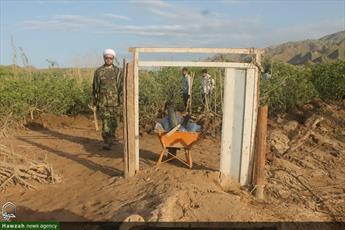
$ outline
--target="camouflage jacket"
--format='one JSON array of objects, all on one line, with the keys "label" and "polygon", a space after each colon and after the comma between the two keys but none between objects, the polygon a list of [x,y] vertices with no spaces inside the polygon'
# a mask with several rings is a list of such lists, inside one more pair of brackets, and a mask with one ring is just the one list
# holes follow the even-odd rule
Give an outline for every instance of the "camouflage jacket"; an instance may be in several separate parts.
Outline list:
[{"label": "camouflage jacket", "polygon": [[118,82],[120,79],[121,70],[117,67],[114,65],[110,68],[103,65],[96,70],[94,74],[93,85],[93,98],[94,102],[97,106],[98,107],[113,107],[118,106],[118,97],[117,86]]}]

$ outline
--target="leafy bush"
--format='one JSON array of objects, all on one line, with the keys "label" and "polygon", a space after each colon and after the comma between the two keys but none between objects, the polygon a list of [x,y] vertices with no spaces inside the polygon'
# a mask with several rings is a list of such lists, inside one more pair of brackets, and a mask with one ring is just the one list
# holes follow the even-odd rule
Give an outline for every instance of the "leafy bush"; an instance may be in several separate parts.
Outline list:
[{"label": "leafy bush", "polygon": [[0,76],[0,123],[8,114],[12,113],[12,118],[19,120],[27,116],[30,112],[51,113],[58,115],[63,114],[75,114],[88,111],[88,105],[91,99],[91,84],[86,80],[79,82],[74,78],[59,76],[36,72],[32,76],[22,75],[14,77],[12,76]]},{"label": "leafy bush", "polygon": [[345,95],[345,61],[339,61],[335,63],[329,63],[313,65],[311,68],[312,70],[312,77],[311,79],[315,87],[318,91],[321,98],[325,100],[335,100],[344,99]]},{"label": "leafy bush", "polygon": [[[88,105],[91,99],[91,69],[85,70],[83,74],[76,74],[73,70],[68,74],[69,69],[62,70],[56,69],[28,72],[21,70],[13,74],[9,67],[0,67],[0,127],[11,113],[12,120],[21,120],[32,112],[36,113],[73,114],[89,112]],[[267,79],[261,79],[260,90],[261,102],[269,105],[271,113],[283,112],[292,107],[306,103],[316,97],[326,100],[343,99],[345,95],[345,61],[340,61],[336,63],[315,64],[308,66],[295,66],[265,59],[263,63],[264,68],[271,73],[271,77]],[[154,119],[156,114],[166,101],[173,101],[177,108],[182,108],[181,75],[180,68],[168,67],[155,71],[140,71],[139,96],[140,123],[144,124]],[[210,109],[217,114],[222,114],[224,72],[220,69],[214,68],[208,68],[209,74],[216,80],[216,88],[210,100]],[[194,112],[198,112],[202,105],[200,91],[201,77],[201,68],[189,68],[189,73],[195,73],[193,85],[192,102]]]},{"label": "leafy bush", "polygon": [[1,66],[0,64],[0,77],[2,75],[13,76],[13,73],[9,67]]},{"label": "leafy bush", "polygon": [[[150,118],[153,119],[158,110],[162,108],[165,102],[169,101],[174,103],[177,109],[183,108],[181,80],[181,68],[171,67],[167,67],[157,71],[140,71],[139,92],[139,102],[140,118],[143,122]],[[223,83],[222,72],[216,68],[209,68],[208,71],[210,75],[216,80],[216,86],[210,102],[210,106],[211,110],[217,113],[221,113],[222,87]],[[192,93],[192,103],[193,111],[199,111],[201,107],[202,103],[200,88],[201,84],[201,68],[189,68],[188,70],[191,75],[194,74]]]},{"label": "leafy bush", "polygon": [[270,67],[271,71],[271,75],[269,79],[262,79],[260,86],[261,103],[268,105],[272,113],[287,111],[286,110],[295,106],[304,104],[318,96],[318,93],[315,88],[311,81],[312,74],[310,69],[291,65],[280,62],[272,62]]}]

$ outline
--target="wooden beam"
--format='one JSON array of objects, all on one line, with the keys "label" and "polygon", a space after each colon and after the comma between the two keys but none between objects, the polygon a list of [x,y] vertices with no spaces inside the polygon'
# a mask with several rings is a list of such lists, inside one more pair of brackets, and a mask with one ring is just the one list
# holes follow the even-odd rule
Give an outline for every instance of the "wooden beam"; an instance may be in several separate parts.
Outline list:
[{"label": "wooden beam", "polygon": [[134,149],[135,155],[134,161],[135,163],[135,171],[139,171],[139,69],[138,64],[139,54],[136,50],[133,53],[133,68],[134,88],[134,117],[135,125],[134,129],[135,137],[135,151]]},{"label": "wooden beam", "polygon": [[252,123],[251,130],[252,128],[251,137],[251,141],[250,156],[250,160],[249,167],[251,171],[249,173],[252,175],[249,177],[248,178],[248,184],[252,184],[253,183],[253,179],[252,174],[253,176],[254,171],[253,167],[254,167],[255,142],[256,134],[258,107],[259,106],[258,99],[258,88],[259,80],[258,71],[261,71],[257,69],[255,72],[254,77],[255,75],[254,82],[254,89],[253,108]]},{"label": "wooden beam", "polygon": [[127,176],[130,177],[135,175],[135,157],[136,159],[135,150],[135,119],[134,112],[135,114],[134,103],[134,86],[133,67],[133,63],[128,63],[127,69],[126,90],[126,121],[127,125],[126,126],[127,138],[126,142],[125,147],[127,147],[127,156],[128,172]]},{"label": "wooden beam", "polygon": [[[260,102],[260,89],[259,85],[260,87],[261,73],[261,68],[257,68],[257,101],[259,106]],[[261,60],[263,52],[263,51],[259,53],[256,56],[256,60],[255,60],[258,65],[261,66]]]},{"label": "wooden beam", "polygon": [[174,67],[210,67],[231,68],[239,68],[243,69],[252,68],[257,68],[254,64],[250,63],[240,63],[220,62],[207,62],[187,61],[139,61],[138,64],[139,67],[169,67],[167,66]]},{"label": "wooden beam", "polygon": [[128,134],[127,129],[128,131],[127,114],[127,67],[128,67],[125,59],[123,59],[123,124],[123,128],[124,152],[124,158],[123,156],[124,164],[124,177],[127,178],[128,178],[129,169],[128,160]]},{"label": "wooden beam", "polygon": [[130,47],[128,52],[135,52],[158,53],[213,53],[230,54],[228,53],[237,54],[255,54],[259,52],[262,52],[261,49],[247,48],[190,48],[172,47],[168,48],[150,47]]},{"label": "wooden beam", "polygon": [[257,126],[257,136],[256,151],[255,170],[254,179],[255,185],[256,191],[255,189],[255,194],[258,199],[263,199],[264,197],[265,175],[265,171],[266,151],[266,147],[267,127],[267,123],[268,107],[267,105],[259,108]]},{"label": "wooden beam", "polygon": [[[252,144],[251,153],[252,157],[251,158],[250,167],[252,170],[251,174],[254,175],[255,171],[254,173],[255,155],[255,151],[257,139],[256,131],[257,127],[258,111],[260,104],[260,85],[261,73],[261,69],[257,67],[255,74],[255,86],[254,105],[254,110],[252,127],[253,131],[251,135],[252,135],[252,141],[251,139]],[[261,56],[263,53],[263,49],[262,52],[258,53],[256,57],[256,62],[260,67],[261,65]],[[253,184],[253,176],[250,183]]]},{"label": "wooden beam", "polygon": [[257,53],[256,54],[256,59],[255,57],[256,63],[261,67],[260,70],[262,68],[261,64],[262,56],[263,56],[265,52],[264,49],[259,49]]}]

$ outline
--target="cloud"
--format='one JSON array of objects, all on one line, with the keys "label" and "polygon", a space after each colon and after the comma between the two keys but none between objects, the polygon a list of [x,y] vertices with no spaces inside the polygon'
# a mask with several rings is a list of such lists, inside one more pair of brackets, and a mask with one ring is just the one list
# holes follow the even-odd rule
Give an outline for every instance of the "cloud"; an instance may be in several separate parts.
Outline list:
[{"label": "cloud", "polygon": [[19,23],[20,28],[34,30],[60,30],[79,31],[86,28],[89,33],[100,34],[123,34],[139,36],[144,36],[150,38],[155,38],[176,43],[179,40],[188,44],[185,45],[207,44],[218,43],[222,41],[232,40],[245,41],[249,41],[254,38],[257,25],[257,21],[248,19],[246,20],[240,19],[232,20],[224,18],[211,17],[213,18],[204,17],[200,14],[190,17],[186,20],[181,21],[179,13],[173,12],[179,18],[173,18],[174,14],[166,21],[161,24],[148,24],[144,25],[128,24],[118,24],[105,18],[116,18],[127,20],[126,16],[108,13],[103,15],[103,17],[94,17],[78,15],[55,15],[48,19],[34,20],[26,20]]},{"label": "cloud", "polygon": [[225,15],[218,12],[216,13],[208,9],[204,9],[198,8],[198,5],[194,6],[192,11],[190,8],[180,4],[176,3],[172,5],[165,3],[167,2],[159,1],[164,3],[156,4],[152,4],[146,1],[139,1],[144,4],[140,11],[146,10],[148,12],[152,15],[158,17],[163,20],[167,20],[166,23],[179,24],[194,24],[203,23],[207,21],[210,22],[217,20],[222,20],[226,21],[229,20]]},{"label": "cloud", "polygon": [[45,20],[25,20],[18,23],[18,27],[25,29],[74,29],[72,28],[78,29],[86,27],[105,27],[109,25],[109,24],[110,23],[105,20],[88,17],[79,15],[57,15]]},{"label": "cloud", "polygon": [[77,29],[95,27],[103,28],[112,26],[113,22],[106,18],[125,20],[130,20],[130,18],[126,16],[110,13],[106,13],[102,15],[104,17],[98,17],[98,18],[86,16],[78,15],[56,15],[51,17],[51,18],[39,20],[26,20],[22,21],[17,24],[20,28],[27,29]]},{"label": "cloud", "polygon": [[78,2],[77,0],[48,0],[50,1],[44,0],[36,0],[32,2],[35,3],[36,3],[40,5],[49,4],[68,4]]},{"label": "cloud", "polygon": [[227,5],[243,4],[251,4],[251,3],[250,1],[236,0],[221,0],[220,3]]},{"label": "cloud", "polygon": [[114,25],[112,26],[105,29],[107,30],[96,31],[93,33],[104,34],[116,34],[120,33],[125,34],[140,35],[152,37],[159,37],[166,36],[175,37],[188,36],[188,28],[187,28],[182,25],[146,25],[142,26],[130,25]]},{"label": "cloud", "polygon": [[251,41],[255,39],[255,30],[251,30],[249,24],[243,24],[243,27],[239,27],[236,22],[225,22],[227,23],[213,24],[185,24],[163,25],[149,25],[137,26],[131,25],[115,26],[99,31],[93,32],[100,34],[127,34],[141,36],[140,40],[145,39],[144,36],[152,40],[154,39],[157,45],[176,43],[174,44],[184,44],[184,46],[201,46],[199,45],[212,46],[223,45],[227,43],[230,44],[234,41],[238,44],[241,42],[245,42],[249,45]]},{"label": "cloud", "polygon": [[177,18],[178,16],[178,14],[171,12],[165,11],[160,9],[154,8],[150,8],[149,11],[158,16],[169,18]]},{"label": "cloud", "polygon": [[207,9],[205,9],[201,11],[201,13],[203,16],[207,16],[211,14],[211,11]]},{"label": "cloud", "polygon": [[130,2],[134,4],[139,5],[142,7],[151,8],[164,8],[171,7],[172,5],[165,1],[161,0],[131,0]]},{"label": "cloud", "polygon": [[[139,20],[129,22],[130,18],[126,16],[110,13],[106,13],[99,17],[76,15],[56,15],[49,18],[37,20],[26,20],[19,23],[20,28],[35,30],[41,29],[79,31],[84,28],[86,33],[101,34],[106,34],[140,36],[140,38],[135,41],[139,42],[146,39],[154,41],[157,46],[163,44],[181,44],[185,46],[208,46],[212,47],[216,46],[235,47],[262,47],[280,43],[292,40],[298,40],[308,38],[317,38],[329,33],[337,31],[344,30],[344,18],[339,18],[305,24],[297,24],[282,28],[267,28],[259,16],[248,18],[231,18],[230,16],[207,10],[198,10],[199,13],[191,14],[175,6],[169,8],[170,15],[164,14],[166,6],[163,3],[162,7],[147,9],[164,18],[157,23],[148,23],[144,24]],[[109,18],[116,19],[120,19],[120,22],[116,20],[109,20]]]},{"label": "cloud", "polygon": [[126,20],[130,20],[130,18],[126,16],[122,15],[115,14],[111,13],[107,13],[102,15],[109,18],[117,19]]},{"label": "cloud", "polygon": [[146,10],[155,15],[161,17],[166,18],[164,17],[171,18],[175,18],[179,15],[176,13],[175,14],[176,9],[177,8],[167,2],[162,0],[131,0],[130,2],[135,6],[141,7],[139,8],[142,10]]}]

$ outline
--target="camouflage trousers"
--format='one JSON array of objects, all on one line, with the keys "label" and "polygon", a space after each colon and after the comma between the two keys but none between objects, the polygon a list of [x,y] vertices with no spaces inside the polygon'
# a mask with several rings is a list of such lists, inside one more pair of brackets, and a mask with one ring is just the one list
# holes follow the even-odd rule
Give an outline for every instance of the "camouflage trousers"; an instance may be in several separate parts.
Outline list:
[{"label": "camouflage trousers", "polygon": [[102,121],[102,137],[104,141],[104,143],[109,145],[113,144],[113,140],[115,139],[115,134],[117,126],[117,117],[116,108],[114,107],[106,107],[104,108],[99,108],[100,116],[100,117]]}]

